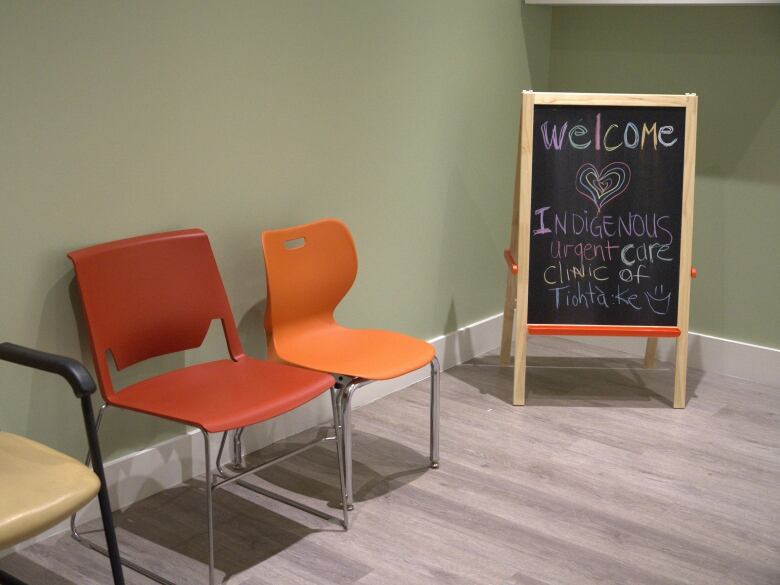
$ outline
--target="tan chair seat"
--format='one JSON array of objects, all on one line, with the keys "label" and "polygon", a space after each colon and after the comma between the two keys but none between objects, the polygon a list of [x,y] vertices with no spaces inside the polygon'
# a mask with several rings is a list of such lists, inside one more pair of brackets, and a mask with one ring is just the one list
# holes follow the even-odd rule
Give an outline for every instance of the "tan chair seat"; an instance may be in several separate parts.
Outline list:
[{"label": "tan chair seat", "polygon": [[74,459],[37,442],[12,434],[0,432],[0,549],[6,548],[33,536],[55,525],[86,504],[97,494],[100,484],[98,477],[88,468]]}]

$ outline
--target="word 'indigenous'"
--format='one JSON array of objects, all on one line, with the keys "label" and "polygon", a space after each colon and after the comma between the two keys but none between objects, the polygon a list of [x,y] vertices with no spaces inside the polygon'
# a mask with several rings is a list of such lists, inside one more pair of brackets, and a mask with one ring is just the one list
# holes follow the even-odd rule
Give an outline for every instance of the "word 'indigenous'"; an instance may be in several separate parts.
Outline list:
[{"label": "word 'indigenous'", "polygon": [[578,236],[584,234],[600,239],[606,238],[644,236],[654,239],[663,239],[665,243],[671,244],[674,238],[673,234],[670,228],[670,216],[666,214],[650,213],[638,213],[630,212],[616,216],[608,215],[590,215],[586,209],[580,213],[569,211],[549,212],[551,206],[544,206],[533,211],[537,221],[532,232],[534,236],[551,233],[557,236],[570,234]]},{"label": "word 'indigenous'", "polygon": [[679,137],[675,136],[675,127],[670,124],[659,125],[658,121],[640,123],[628,122],[621,128],[620,124],[602,122],[602,114],[597,113],[594,128],[589,128],[582,124],[571,125],[565,121],[560,127],[555,124],[550,125],[547,121],[543,122],[540,127],[544,146],[547,151],[553,149],[559,151],[568,146],[577,150],[582,150],[593,148],[597,151],[604,150],[608,152],[614,151],[622,147],[633,150],[637,149],[643,150],[651,144],[654,150],[661,148],[670,148],[678,142]]}]

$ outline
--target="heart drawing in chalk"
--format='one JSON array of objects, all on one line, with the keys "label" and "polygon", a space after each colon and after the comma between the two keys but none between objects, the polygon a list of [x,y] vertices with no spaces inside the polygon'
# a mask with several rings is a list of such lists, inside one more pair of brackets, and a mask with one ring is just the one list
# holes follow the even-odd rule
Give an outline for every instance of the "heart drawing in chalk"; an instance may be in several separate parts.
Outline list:
[{"label": "heart drawing in chalk", "polygon": [[611,162],[600,170],[590,163],[583,164],[576,173],[576,190],[595,205],[599,214],[605,205],[619,196],[627,189],[631,174],[629,166],[622,162]]}]

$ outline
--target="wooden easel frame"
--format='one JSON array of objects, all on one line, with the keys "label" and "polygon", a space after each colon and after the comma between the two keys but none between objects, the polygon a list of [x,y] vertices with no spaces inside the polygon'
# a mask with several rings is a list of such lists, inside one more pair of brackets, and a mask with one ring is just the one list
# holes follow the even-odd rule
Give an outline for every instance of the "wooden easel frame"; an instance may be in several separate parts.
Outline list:
[{"label": "wooden easel frame", "polygon": [[[542,93],[523,91],[510,246],[505,253],[508,266],[500,358],[502,364],[509,364],[511,348],[513,319],[515,326],[515,348],[513,405],[525,405],[526,390],[525,386],[527,339],[529,334],[636,336],[647,337],[644,365],[651,368],[654,364],[658,337],[677,337],[673,408],[684,408],[686,404],[686,388],[690,291],[691,279],[697,275],[691,264],[697,116],[698,98],[695,94],[675,95],[562,93]],[[534,111],[535,105],[661,107],[685,107],[685,122],[678,301],[676,327],[593,326],[573,325],[529,325],[527,321],[528,313],[528,277],[530,238]]]}]

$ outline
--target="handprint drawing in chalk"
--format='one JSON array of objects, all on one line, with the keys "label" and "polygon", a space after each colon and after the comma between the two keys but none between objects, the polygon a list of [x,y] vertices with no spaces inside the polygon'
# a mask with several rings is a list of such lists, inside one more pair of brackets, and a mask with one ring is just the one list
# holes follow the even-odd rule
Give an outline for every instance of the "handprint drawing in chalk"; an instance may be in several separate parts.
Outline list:
[{"label": "handprint drawing in chalk", "polygon": [[668,292],[664,297],[664,285],[654,287],[653,294],[652,296],[648,291],[643,292],[648,301],[648,305],[653,312],[658,315],[665,315],[668,313],[670,306],[672,293]]}]

